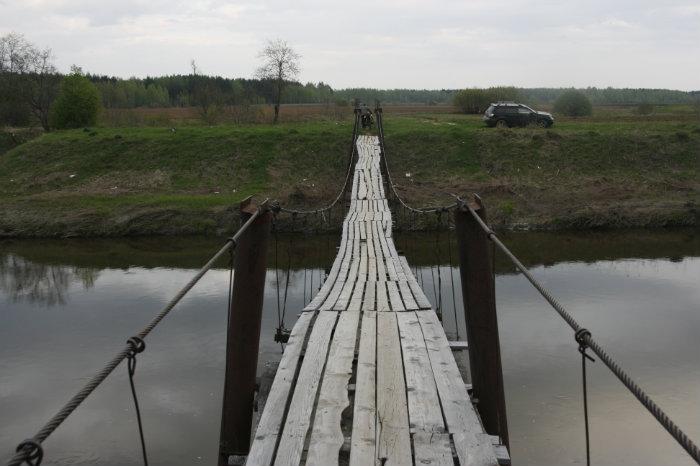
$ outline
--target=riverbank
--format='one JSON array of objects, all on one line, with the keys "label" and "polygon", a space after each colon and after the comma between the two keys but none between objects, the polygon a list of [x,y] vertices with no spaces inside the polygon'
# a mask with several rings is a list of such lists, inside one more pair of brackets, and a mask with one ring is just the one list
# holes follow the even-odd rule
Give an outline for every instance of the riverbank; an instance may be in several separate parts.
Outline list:
[{"label": "riverbank", "polygon": [[[156,128],[101,128],[53,132],[24,143],[0,155],[0,235],[8,237],[225,234],[237,224],[237,203],[248,195],[278,199],[282,204],[302,208],[317,208],[333,200],[343,182],[352,129],[350,120],[240,126]],[[445,114],[386,115],[385,120],[386,146],[391,170],[398,190],[413,206],[440,205],[451,202],[451,194],[481,193],[493,224],[514,229],[614,228],[665,226],[698,226],[700,196],[700,122],[691,118],[607,118],[558,121],[553,129],[517,129],[499,130],[484,128],[477,117]]]}]

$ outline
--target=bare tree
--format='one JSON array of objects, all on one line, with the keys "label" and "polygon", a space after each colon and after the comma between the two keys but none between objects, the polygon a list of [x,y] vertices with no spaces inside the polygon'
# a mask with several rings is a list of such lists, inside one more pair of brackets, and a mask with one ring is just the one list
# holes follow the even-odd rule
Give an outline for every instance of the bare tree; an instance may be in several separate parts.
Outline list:
[{"label": "bare tree", "polygon": [[192,71],[193,81],[191,97],[191,102],[199,107],[200,116],[205,123],[210,124],[216,123],[219,119],[222,110],[223,100],[223,93],[211,77],[202,75],[193,58],[190,63]]},{"label": "bare tree", "polygon": [[38,48],[26,40],[22,34],[10,33],[0,38],[0,74],[3,84],[1,91],[3,93],[11,92],[20,97],[39,121],[45,130],[49,131],[49,110],[58,92],[58,86],[60,78],[53,63],[53,56],[50,48],[42,49]]},{"label": "bare tree", "polygon": [[261,79],[272,81],[274,86],[273,96],[274,102],[274,123],[278,122],[281,99],[284,89],[290,80],[295,79],[299,73],[299,61],[301,56],[290,47],[287,42],[280,39],[276,39],[268,41],[265,47],[259,54],[259,58],[263,59],[263,64],[257,71],[257,76]]}]

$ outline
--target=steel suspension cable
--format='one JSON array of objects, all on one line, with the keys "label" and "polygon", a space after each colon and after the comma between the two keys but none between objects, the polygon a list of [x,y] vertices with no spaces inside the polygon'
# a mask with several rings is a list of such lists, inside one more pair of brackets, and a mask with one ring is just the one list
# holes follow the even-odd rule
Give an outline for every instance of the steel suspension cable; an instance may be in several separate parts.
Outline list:
[{"label": "steel suspension cable", "polygon": [[391,193],[407,211],[414,213],[420,213],[424,214],[455,209],[459,206],[459,201],[445,206],[436,207],[414,208],[406,203],[397,192],[390,173],[386,153],[384,142],[383,119],[383,112],[378,108],[376,112],[377,127],[384,170],[387,179],[387,183]]},{"label": "steel suspension cable", "polygon": [[[14,456],[8,461],[7,466],[19,466],[25,461],[31,464],[39,464],[43,455],[43,451],[41,445],[71,414],[113,371],[132,352],[133,344],[127,340],[126,346],[121,350],[72,397],[33,437],[22,442],[17,447]],[[227,239],[225,243],[195,275],[140,332],[130,339],[136,338],[143,341],[160,322],[183,298],[230,248],[235,247],[240,237],[262,212],[266,210],[268,201],[266,199],[244,224],[238,230],[233,236]],[[38,456],[39,463],[35,462]]]},{"label": "steel suspension cable", "polygon": [[358,134],[358,121],[359,117],[357,113],[355,115],[353,129],[352,144],[345,179],[340,191],[334,200],[328,205],[319,209],[307,210],[292,209],[281,206],[277,206],[279,211],[291,214],[306,215],[321,214],[323,217],[323,221],[326,221],[325,212],[333,208],[347,192],[349,182],[354,166],[354,160],[356,152],[356,142]]},{"label": "steel suspension cable", "polygon": [[573,317],[531,273],[520,261],[500,240],[496,235],[469,204],[461,199],[457,198],[459,203],[468,210],[493,243],[503,252],[516,267],[575,332],[576,340],[579,344],[592,350],[624,385],[656,419],[677,442],[693,459],[700,466],[700,449],[670,418],[612,357],[608,354],[602,346],[594,340],[590,332],[579,324]]}]

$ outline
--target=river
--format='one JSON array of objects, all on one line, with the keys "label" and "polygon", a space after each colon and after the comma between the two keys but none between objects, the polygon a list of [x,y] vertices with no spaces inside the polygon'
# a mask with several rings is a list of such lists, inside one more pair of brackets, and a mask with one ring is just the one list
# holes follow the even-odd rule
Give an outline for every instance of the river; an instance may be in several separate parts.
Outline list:
[{"label": "river", "polygon": [[[32,435],[63,403],[170,299],[222,242],[216,238],[158,238],[81,240],[3,240],[0,244],[0,456],[8,455],[19,441]],[[688,230],[577,233],[510,233],[502,238],[532,271],[694,440],[700,439],[700,233]],[[135,377],[151,465],[215,465],[223,384],[228,269],[224,261],[211,271],[147,339],[147,350],[139,356]],[[496,289],[512,458],[515,465],[550,466],[585,463],[580,357],[571,331],[522,276],[499,255],[496,266]],[[592,464],[639,465],[692,465],[687,455],[599,361],[588,366]],[[139,438],[124,364],[45,442],[45,464],[140,465]],[[290,269],[284,325],[290,329],[299,311],[314,292],[333,259],[338,236],[284,236],[270,245],[259,363],[259,374],[270,374],[282,351],[272,339],[283,309],[287,274]],[[449,265],[456,246],[433,233],[397,234],[397,246],[407,256],[430,300],[442,310],[444,327],[451,339],[465,339],[458,269]]]}]

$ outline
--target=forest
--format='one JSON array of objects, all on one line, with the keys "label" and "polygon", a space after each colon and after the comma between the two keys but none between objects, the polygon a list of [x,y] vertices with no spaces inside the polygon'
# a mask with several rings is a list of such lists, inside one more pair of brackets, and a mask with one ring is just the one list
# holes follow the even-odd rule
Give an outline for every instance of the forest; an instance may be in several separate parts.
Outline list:
[{"label": "forest", "polygon": [[[167,107],[195,106],[204,93],[223,104],[234,105],[271,103],[273,95],[272,82],[256,79],[212,77],[194,74],[125,79],[87,74],[88,78],[99,88],[104,108]],[[282,100],[285,104],[327,104],[346,105],[357,99],[370,104],[376,100],[389,104],[451,105],[459,89],[389,89],[357,88],[335,89],[325,82],[311,83],[290,82],[286,88]],[[580,89],[594,105],[636,105],[642,103],[650,103],[655,105],[692,103],[698,96],[690,92],[662,89],[604,88],[589,87]],[[554,102],[567,88],[515,88],[518,99],[534,104],[548,104]]]}]

